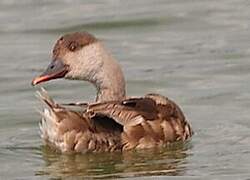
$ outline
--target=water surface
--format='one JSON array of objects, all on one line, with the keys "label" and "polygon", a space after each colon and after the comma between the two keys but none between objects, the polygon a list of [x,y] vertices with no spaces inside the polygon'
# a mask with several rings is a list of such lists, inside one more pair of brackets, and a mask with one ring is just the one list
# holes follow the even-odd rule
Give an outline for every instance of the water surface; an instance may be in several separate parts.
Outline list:
[{"label": "water surface", "polygon": [[[141,0],[124,2],[112,0],[104,1],[64,1],[1,0],[0,5],[0,73],[0,179],[29,179],[68,178],[77,179],[95,177],[99,178],[126,177],[163,178],[167,176],[173,176],[177,179],[192,179],[198,177],[210,179],[246,179],[250,177],[250,123],[249,119],[250,93],[250,18],[250,2],[245,0],[223,0],[219,1],[211,0],[169,0],[145,1]],[[96,154],[79,155],[73,156],[57,154],[42,145],[38,131],[38,122],[40,117],[36,110],[41,107],[34,95],[36,88],[31,87],[30,83],[32,78],[42,72],[50,60],[53,43],[62,34],[69,32],[87,30],[101,39],[122,65],[126,77],[128,95],[140,95],[151,92],[161,93],[176,101],[182,108],[193,127],[196,133],[190,144],[168,150],[164,149],[130,153]],[[84,101],[93,100],[95,95],[93,87],[87,83],[58,80],[44,85],[54,98],[59,102]]]}]

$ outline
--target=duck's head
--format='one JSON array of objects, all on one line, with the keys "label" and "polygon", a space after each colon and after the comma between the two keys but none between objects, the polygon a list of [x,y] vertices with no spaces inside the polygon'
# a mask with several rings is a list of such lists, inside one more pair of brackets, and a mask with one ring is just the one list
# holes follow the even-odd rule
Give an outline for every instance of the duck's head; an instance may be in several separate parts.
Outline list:
[{"label": "duck's head", "polygon": [[58,78],[75,79],[88,80],[88,76],[92,75],[89,73],[94,73],[100,67],[101,63],[96,57],[99,50],[96,49],[94,44],[99,42],[93,35],[86,32],[76,32],[78,33],[67,34],[58,39],[53,49],[52,61],[44,72],[40,76],[33,79],[32,85],[36,85],[43,82]]},{"label": "duck's head", "polygon": [[109,95],[110,99],[117,99],[123,97],[125,94],[125,81],[120,67],[116,61],[112,57],[105,49],[100,41],[92,35],[86,32],[77,32],[75,33],[67,34],[61,37],[56,43],[53,49],[52,61],[47,68],[41,75],[37,77],[32,80],[32,85],[36,85],[40,83],[55,79],[61,78],[77,80],[83,80],[88,81],[94,84],[97,88],[98,92],[98,96],[102,96],[102,100],[104,95]]}]

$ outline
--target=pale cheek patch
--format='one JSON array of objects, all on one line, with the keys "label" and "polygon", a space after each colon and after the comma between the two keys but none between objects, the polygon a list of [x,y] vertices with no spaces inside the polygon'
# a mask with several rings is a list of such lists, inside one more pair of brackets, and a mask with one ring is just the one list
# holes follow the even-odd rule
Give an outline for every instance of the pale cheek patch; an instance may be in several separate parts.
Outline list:
[{"label": "pale cheek patch", "polygon": [[83,49],[75,52],[73,52],[69,53],[64,56],[65,61],[69,66],[70,70],[64,78],[71,79],[88,80],[92,81],[95,75],[99,72],[101,67],[102,67],[103,61],[100,52],[100,48],[97,42],[89,45],[82,48]]}]

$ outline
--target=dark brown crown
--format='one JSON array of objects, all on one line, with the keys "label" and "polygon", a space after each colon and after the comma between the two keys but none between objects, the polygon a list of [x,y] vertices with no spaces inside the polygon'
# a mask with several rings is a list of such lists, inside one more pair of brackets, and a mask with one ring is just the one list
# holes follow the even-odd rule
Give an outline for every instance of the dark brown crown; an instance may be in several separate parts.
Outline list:
[{"label": "dark brown crown", "polygon": [[75,51],[79,50],[83,47],[93,43],[97,41],[97,39],[92,35],[86,32],[74,32],[76,33],[66,34],[59,39],[56,43],[53,50],[53,57],[56,58],[62,56],[68,51],[74,52]]}]

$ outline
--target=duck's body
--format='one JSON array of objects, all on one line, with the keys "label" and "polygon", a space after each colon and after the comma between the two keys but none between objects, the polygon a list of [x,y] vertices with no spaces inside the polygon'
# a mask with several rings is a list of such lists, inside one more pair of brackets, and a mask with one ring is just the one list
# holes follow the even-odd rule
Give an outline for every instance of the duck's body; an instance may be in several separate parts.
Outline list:
[{"label": "duck's body", "polygon": [[165,146],[173,142],[179,141],[183,142],[191,137],[193,133],[182,112],[178,106],[172,101],[167,98],[157,94],[149,94],[143,97],[133,98],[126,97],[125,82],[120,66],[116,62],[105,50],[99,41],[91,35],[87,33],[74,33],[62,37],[56,44],[53,53],[53,61],[45,73],[41,76],[33,80],[33,84],[37,84],[41,82],[57,78],[64,77],[71,79],[87,80],[95,85],[97,89],[97,97],[95,103],[90,103],[79,111],[74,111],[55,103],[44,91],[40,92],[40,97],[48,106],[43,113],[43,118],[40,124],[41,135],[46,144],[53,147],[62,152],[78,152],[121,151],[133,149],[141,149]]}]

